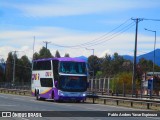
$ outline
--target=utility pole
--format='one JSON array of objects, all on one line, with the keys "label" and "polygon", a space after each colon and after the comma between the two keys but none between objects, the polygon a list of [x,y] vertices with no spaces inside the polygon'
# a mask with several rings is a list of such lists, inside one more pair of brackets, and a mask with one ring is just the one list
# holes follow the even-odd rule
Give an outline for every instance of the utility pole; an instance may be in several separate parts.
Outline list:
[{"label": "utility pole", "polygon": [[14,61],[13,66],[13,82],[12,80],[14,86],[15,80],[15,60],[16,52],[18,51],[12,51],[14,52],[13,55],[13,61],[14,59],[13,63]]},{"label": "utility pole", "polygon": [[47,47],[48,43],[52,43],[47,41],[46,41],[42,41],[46,44],[45,56],[47,55]]},{"label": "utility pole", "polygon": [[[134,61],[133,70],[132,83],[132,98],[134,94],[135,96],[135,91],[136,85],[135,87],[136,75],[136,62],[137,48],[137,42],[138,28],[138,23],[143,20],[157,21],[160,21],[160,19],[153,19],[139,18],[135,18],[137,19],[131,18],[132,21],[133,19],[136,23],[136,27],[135,40],[135,44],[134,57]],[[156,39],[155,40],[156,42]]]},{"label": "utility pole", "polygon": [[137,43],[138,29],[138,25],[139,21],[140,21],[144,20],[140,18],[132,19],[134,18],[130,18],[136,22],[136,26],[135,37],[135,43],[134,56],[134,61],[133,70],[132,83],[132,98],[134,94],[135,96],[136,85],[135,87],[136,77],[136,69],[137,55]]},{"label": "utility pole", "polygon": [[155,75],[154,71],[155,73],[155,53],[156,41],[156,31],[150,30],[145,28],[145,30],[152,32],[154,32],[155,34],[154,46],[154,50],[153,61],[153,75],[152,86],[151,84],[152,87],[150,89],[150,100],[152,98],[153,88],[153,83]]},{"label": "utility pole", "polygon": [[[32,62],[32,71],[33,69],[33,63],[34,57],[34,53],[35,41],[35,36],[32,38],[34,38],[33,41],[33,49]],[[31,80],[32,80],[32,79],[31,78]]]},{"label": "utility pole", "polygon": [[156,31],[147,29],[145,27],[145,30],[152,32],[154,32],[155,36],[154,44],[154,48],[153,61],[153,79],[154,77],[155,68],[154,70],[155,67],[155,54],[156,42]]},{"label": "utility pole", "polygon": [[46,50],[47,48],[48,43],[52,43],[51,42],[45,41],[42,42],[46,44]]}]

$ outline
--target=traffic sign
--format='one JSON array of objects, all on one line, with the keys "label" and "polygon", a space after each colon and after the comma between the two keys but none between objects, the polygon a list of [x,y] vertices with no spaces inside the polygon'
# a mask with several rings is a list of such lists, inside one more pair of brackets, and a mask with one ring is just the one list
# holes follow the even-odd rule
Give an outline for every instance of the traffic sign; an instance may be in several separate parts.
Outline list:
[{"label": "traffic sign", "polygon": [[153,84],[153,79],[149,79],[148,82],[148,89],[150,89],[150,90],[154,88],[152,88]]}]

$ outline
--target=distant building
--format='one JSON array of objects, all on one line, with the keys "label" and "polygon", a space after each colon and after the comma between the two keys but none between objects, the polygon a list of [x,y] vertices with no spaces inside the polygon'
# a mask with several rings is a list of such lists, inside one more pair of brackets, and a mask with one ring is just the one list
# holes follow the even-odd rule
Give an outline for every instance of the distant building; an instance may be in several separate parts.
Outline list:
[{"label": "distant building", "polygon": [[[147,72],[143,74],[142,77],[142,82],[143,86],[142,84],[143,90],[143,92],[145,95],[148,94],[148,90],[149,92],[148,87],[148,80],[154,79],[153,78],[153,72]],[[154,80],[153,84],[154,88],[154,90],[156,90],[160,89],[159,83],[160,83],[159,79],[155,79],[157,80]],[[154,76],[157,78],[160,78],[160,72],[154,72]]]}]

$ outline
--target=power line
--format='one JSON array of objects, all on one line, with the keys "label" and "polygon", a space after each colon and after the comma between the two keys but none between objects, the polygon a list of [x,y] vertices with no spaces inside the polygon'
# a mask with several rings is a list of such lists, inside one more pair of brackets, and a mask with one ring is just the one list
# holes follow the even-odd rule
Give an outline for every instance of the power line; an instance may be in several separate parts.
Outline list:
[{"label": "power line", "polygon": [[[120,35],[126,31],[134,26],[132,22],[131,24],[120,30],[119,32],[115,33],[114,33],[110,36],[108,36],[108,39],[103,39],[105,40],[101,39],[104,41],[100,41],[97,43],[95,43],[89,46],[89,47],[94,46],[99,44],[103,44],[101,43],[105,44],[103,43],[111,40],[116,37]],[[106,38],[107,38],[107,37],[106,36]]]},{"label": "power line", "polygon": [[[110,40],[122,33],[132,27],[134,22],[130,23],[129,25],[125,26],[121,29],[114,33],[113,33],[112,32],[116,30],[128,22],[130,20],[126,20],[126,21],[114,29],[107,33],[99,37],[98,38],[85,43],[80,44],[71,46],[61,45],[53,43],[51,44],[59,47],[74,48],[83,48],[97,45]],[[110,35],[109,35],[111,33],[113,34]]]},{"label": "power line", "polygon": [[142,18],[140,19],[147,20],[156,21],[160,21],[160,19],[152,19]]},{"label": "power line", "polygon": [[91,41],[84,43],[83,43],[79,45],[76,46],[80,46],[92,43],[95,41],[96,41],[106,36],[107,35],[108,35],[122,26],[127,23],[130,19],[127,20],[123,23],[109,32],[104,34],[104,35],[101,36]]}]

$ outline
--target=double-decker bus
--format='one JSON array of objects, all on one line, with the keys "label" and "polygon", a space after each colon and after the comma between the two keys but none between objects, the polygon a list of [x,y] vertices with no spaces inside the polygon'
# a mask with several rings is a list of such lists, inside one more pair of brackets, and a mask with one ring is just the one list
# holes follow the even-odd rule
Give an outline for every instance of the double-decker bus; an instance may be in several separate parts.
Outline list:
[{"label": "double-decker bus", "polygon": [[78,102],[83,101],[86,99],[86,92],[88,85],[87,78],[88,72],[87,65],[85,61],[78,58],[75,58],[63,57],[61,58],[50,58],[34,60],[33,63],[32,78],[31,87],[32,91],[32,95],[37,97],[36,98],[37,100],[48,99],[54,99],[54,101],[58,101],[73,100]]}]

